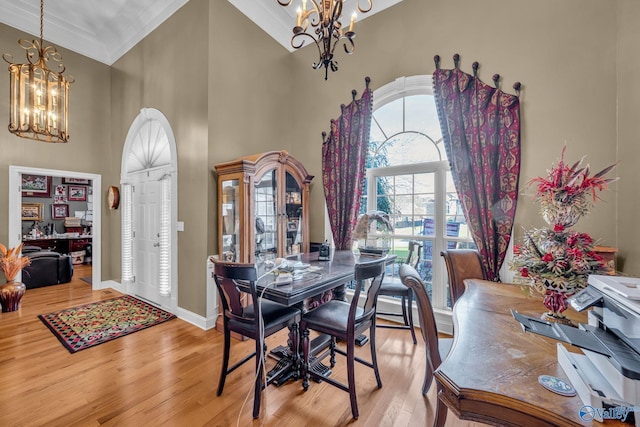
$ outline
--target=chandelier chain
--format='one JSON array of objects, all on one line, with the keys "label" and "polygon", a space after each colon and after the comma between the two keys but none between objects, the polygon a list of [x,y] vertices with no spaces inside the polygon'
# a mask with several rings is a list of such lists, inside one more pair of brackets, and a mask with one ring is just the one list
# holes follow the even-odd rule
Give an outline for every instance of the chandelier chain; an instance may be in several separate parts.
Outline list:
[{"label": "chandelier chain", "polygon": [[44,42],[43,37],[44,10],[44,0],[41,0],[40,3],[40,42],[42,48]]}]

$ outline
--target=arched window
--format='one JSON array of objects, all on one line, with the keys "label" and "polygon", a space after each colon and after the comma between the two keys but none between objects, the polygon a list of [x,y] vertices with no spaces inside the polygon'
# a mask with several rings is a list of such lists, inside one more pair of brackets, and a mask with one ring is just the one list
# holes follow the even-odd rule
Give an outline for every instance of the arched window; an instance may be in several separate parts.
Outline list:
[{"label": "arched window", "polygon": [[391,234],[392,250],[400,260],[406,259],[409,240],[423,241],[423,254],[417,270],[428,285],[434,308],[444,309],[449,307],[446,269],[439,252],[448,248],[465,247],[474,247],[472,242],[450,173],[433,96],[431,76],[425,75],[399,78],[374,92],[373,114],[367,162],[366,188],[361,205],[362,212],[376,210],[388,213],[395,228]]}]

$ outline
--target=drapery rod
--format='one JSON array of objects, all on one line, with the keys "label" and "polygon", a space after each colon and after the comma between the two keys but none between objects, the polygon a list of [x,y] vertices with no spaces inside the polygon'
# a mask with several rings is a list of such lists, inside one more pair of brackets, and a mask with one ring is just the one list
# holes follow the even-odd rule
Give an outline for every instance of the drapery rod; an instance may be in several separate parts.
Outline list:
[{"label": "drapery rod", "polygon": [[[371,80],[369,76],[365,77],[365,86],[366,84],[365,90],[367,90],[369,89],[369,85]],[[357,93],[357,92],[354,88],[351,92],[352,96],[352,101],[355,101]],[[344,105],[341,105],[341,107],[344,107]]]},{"label": "drapery rod", "polygon": [[[499,85],[500,75],[495,73],[492,77],[493,82],[496,89],[499,89]],[[453,55],[454,65],[456,69],[460,69],[459,68],[460,55],[457,53]],[[513,88],[516,92],[517,96],[519,96],[522,84],[520,82],[516,82],[513,84]],[[473,73],[474,77],[478,77],[477,75],[477,71],[479,67],[479,63],[477,61],[472,64]],[[435,54],[434,59],[436,69],[440,69],[440,56]]]},{"label": "drapery rod", "polygon": [[[369,76],[365,76],[365,91],[369,89],[369,87],[371,80]],[[351,92],[352,96],[352,101],[356,101],[357,92],[354,88]],[[327,142],[326,140],[327,134],[324,130],[322,134],[323,143]],[[344,112],[345,106],[346,108],[345,104],[341,104],[340,109],[341,107],[341,112]],[[336,120],[335,119],[331,119],[331,123],[332,123]]]}]

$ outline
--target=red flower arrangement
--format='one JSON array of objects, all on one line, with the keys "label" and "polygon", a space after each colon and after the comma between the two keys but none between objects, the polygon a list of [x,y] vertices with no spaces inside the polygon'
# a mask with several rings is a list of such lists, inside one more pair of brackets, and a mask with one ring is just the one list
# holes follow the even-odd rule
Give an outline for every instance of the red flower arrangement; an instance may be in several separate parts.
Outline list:
[{"label": "red flower arrangement", "polygon": [[616,167],[617,163],[609,166],[589,177],[590,165],[582,166],[585,157],[570,166],[563,160],[566,147],[564,147],[559,162],[548,172],[547,177],[537,177],[530,180],[528,185],[537,184],[536,188],[535,199],[540,202],[542,215],[547,223],[554,226],[559,225],[566,227],[572,226],[583,216],[587,213],[590,206],[590,200],[586,197],[590,192],[593,204],[597,201],[596,191],[601,191],[607,188],[609,183],[614,181],[618,178],[603,178],[606,174]]},{"label": "red flower arrangement", "polygon": [[[569,230],[588,210],[591,204],[596,202],[597,198],[596,192],[604,190],[613,179],[603,177],[617,165],[612,165],[591,176],[589,166],[581,166],[584,158],[570,166],[564,160],[565,146],[560,160],[548,173],[547,177],[538,177],[529,181],[529,185],[536,184],[535,199],[540,202],[542,216],[551,228],[533,229],[525,232],[522,244],[514,246],[514,257],[509,267],[516,272],[516,281],[530,285],[532,289],[544,296],[544,304],[550,311],[546,316],[562,317],[561,312],[566,309],[566,298],[586,286],[588,275],[602,271],[605,267],[603,258],[594,251],[594,241],[588,234]],[[586,197],[590,194],[593,202]]]}]

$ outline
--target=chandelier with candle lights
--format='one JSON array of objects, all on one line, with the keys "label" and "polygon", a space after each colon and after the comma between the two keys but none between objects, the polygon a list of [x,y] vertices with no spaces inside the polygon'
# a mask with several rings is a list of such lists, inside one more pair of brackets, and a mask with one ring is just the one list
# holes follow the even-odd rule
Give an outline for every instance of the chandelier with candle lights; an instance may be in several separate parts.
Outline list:
[{"label": "chandelier with candle lights", "polygon": [[[297,9],[296,24],[293,28],[293,35],[290,43],[294,49],[302,48],[307,38],[311,39],[315,44],[318,50],[319,58],[318,62],[311,64],[314,69],[325,68],[325,80],[327,80],[329,68],[333,72],[337,71],[338,64],[334,57],[334,51],[339,42],[344,39],[344,49],[347,54],[351,54],[355,49],[355,44],[353,40],[355,36],[354,27],[356,16],[354,11],[347,31],[343,31],[343,25],[341,21],[344,0],[309,0],[313,8],[307,9],[307,0],[301,0],[303,6]],[[372,8],[372,0],[366,0],[365,8],[360,6],[360,0],[358,0],[357,8],[360,13],[368,13]],[[277,0],[281,6],[289,6],[293,0]]]},{"label": "chandelier with candle lights", "polygon": [[[2,58],[9,63],[10,81],[10,116],[8,130],[20,137],[46,142],[68,142],[68,103],[69,85],[75,80],[71,77],[67,78],[63,75],[65,68],[61,62],[62,58],[54,46],[44,47],[43,30],[44,0],[40,0],[40,39],[30,41],[23,39],[18,40],[19,45],[26,50],[27,63],[19,64],[12,63],[13,57],[9,54],[5,53]],[[56,70],[49,69],[47,64],[51,62],[57,63]]]}]

